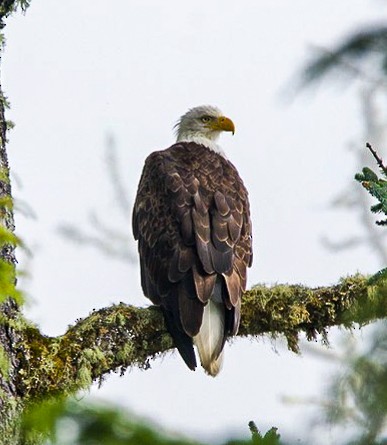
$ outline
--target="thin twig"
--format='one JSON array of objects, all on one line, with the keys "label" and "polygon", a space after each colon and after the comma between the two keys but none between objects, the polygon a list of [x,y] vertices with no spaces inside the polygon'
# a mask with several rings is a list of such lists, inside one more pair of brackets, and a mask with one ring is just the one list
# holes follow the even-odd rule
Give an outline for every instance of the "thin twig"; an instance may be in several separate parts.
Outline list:
[{"label": "thin twig", "polygon": [[369,149],[376,160],[380,169],[381,169],[383,173],[387,176],[387,168],[384,164],[382,158],[379,157],[377,153],[373,148],[370,143],[366,142],[366,147]]}]

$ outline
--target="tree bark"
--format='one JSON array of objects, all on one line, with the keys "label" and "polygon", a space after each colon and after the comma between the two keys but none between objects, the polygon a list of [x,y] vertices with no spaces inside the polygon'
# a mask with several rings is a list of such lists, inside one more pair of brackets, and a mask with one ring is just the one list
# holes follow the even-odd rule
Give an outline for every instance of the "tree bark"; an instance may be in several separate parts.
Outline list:
[{"label": "tree bark", "polygon": [[[15,299],[16,295],[15,288],[16,283],[15,272],[16,259],[15,254],[16,239],[13,234],[15,229],[13,213],[13,205],[8,160],[6,150],[6,142],[7,122],[5,118],[5,106],[6,102],[0,82],[0,439],[1,443],[14,444],[19,444],[20,416],[24,404],[17,386],[17,377],[20,367],[16,346],[21,340],[19,333],[12,326],[12,322],[19,314],[19,309]],[[3,17],[11,12],[14,6],[14,2],[8,1],[2,4],[0,10],[0,30],[4,27]]]}]

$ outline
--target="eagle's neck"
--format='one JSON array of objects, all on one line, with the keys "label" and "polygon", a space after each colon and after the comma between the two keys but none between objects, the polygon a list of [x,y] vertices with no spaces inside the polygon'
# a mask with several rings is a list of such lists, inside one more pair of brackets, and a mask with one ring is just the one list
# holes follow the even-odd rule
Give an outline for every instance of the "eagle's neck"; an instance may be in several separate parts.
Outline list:
[{"label": "eagle's neck", "polygon": [[176,142],[194,142],[198,144],[202,145],[212,150],[217,153],[226,158],[226,156],[222,148],[216,143],[219,133],[215,134],[213,138],[206,136],[201,133],[197,132],[185,132],[178,135]]}]

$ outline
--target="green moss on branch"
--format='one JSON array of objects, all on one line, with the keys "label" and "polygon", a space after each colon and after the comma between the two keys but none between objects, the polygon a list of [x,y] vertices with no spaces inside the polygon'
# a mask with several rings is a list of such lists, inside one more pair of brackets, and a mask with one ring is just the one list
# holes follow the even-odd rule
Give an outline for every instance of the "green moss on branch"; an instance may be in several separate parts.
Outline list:
[{"label": "green moss on branch", "polygon": [[273,335],[284,334],[287,340],[289,349],[298,353],[298,338],[300,333],[304,332],[308,340],[315,340],[320,333],[323,341],[327,342],[327,329],[332,326],[342,326],[349,327],[354,323],[365,323],[387,316],[387,292],[383,292],[383,286],[381,282],[377,288],[368,286],[368,279],[361,275],[355,275],[341,280],[339,284],[328,287],[311,288],[301,285],[285,285],[281,284],[270,287],[259,285],[246,292],[243,299],[242,308],[242,320],[239,335],[244,336],[255,336],[267,333]]},{"label": "green moss on branch", "polygon": [[166,331],[161,313],[157,308],[137,308],[129,305],[119,304],[93,312],[86,318],[80,320],[61,337],[48,337],[41,334],[37,328],[27,324],[23,329],[23,342],[19,344],[19,353],[23,371],[20,375],[18,386],[23,397],[33,398],[60,393],[70,394],[79,389],[88,387],[95,380],[101,379],[110,372],[119,370],[123,373],[127,367],[135,366],[145,369],[149,368],[149,360],[173,347],[172,340]]},{"label": "green moss on branch", "polygon": [[[12,322],[12,328],[18,333],[20,340],[17,346],[20,364],[17,387],[22,398],[35,399],[49,395],[73,393],[79,389],[88,387],[92,381],[99,380],[111,372],[124,371],[129,367],[135,366],[145,369],[149,367],[150,360],[173,348],[172,340],[166,330],[161,312],[157,307],[139,308],[123,304],[118,304],[92,312],[88,317],[78,320],[64,335],[57,337],[48,337],[41,334],[38,329],[27,323],[20,314]],[[355,322],[363,324],[387,316],[387,290],[385,284],[371,287],[367,286],[367,277],[356,275],[342,280],[337,286],[314,288],[314,289],[299,285],[277,285],[270,287],[259,285],[244,294],[242,309],[242,320],[239,335],[246,336],[275,335],[284,334],[291,350],[298,352],[298,336],[303,331],[309,340],[313,340],[320,334],[323,340],[327,341],[327,329],[331,326],[352,326]],[[11,323],[6,318],[1,323]]]}]

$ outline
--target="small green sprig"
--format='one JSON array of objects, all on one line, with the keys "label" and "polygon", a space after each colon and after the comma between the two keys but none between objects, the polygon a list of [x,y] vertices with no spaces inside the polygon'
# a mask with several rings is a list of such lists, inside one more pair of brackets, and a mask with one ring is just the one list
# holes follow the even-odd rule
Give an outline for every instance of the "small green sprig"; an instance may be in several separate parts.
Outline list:
[{"label": "small green sprig", "polygon": [[[365,146],[370,150],[377,162],[381,172],[384,178],[380,178],[374,171],[367,167],[363,167],[362,173],[355,174],[355,179],[361,183],[364,188],[374,197],[380,202],[370,207],[373,213],[380,213],[387,216],[387,167],[385,167],[382,160],[368,142]],[[376,224],[381,225],[387,225],[387,219],[376,221]]]},{"label": "small green sprig", "polygon": [[[371,212],[379,214],[383,214],[387,217],[387,167],[384,164],[382,159],[368,142],[365,146],[369,149],[376,161],[383,177],[379,177],[374,171],[367,167],[362,168],[362,173],[355,174],[355,179],[360,182],[365,189],[374,197],[379,201],[377,204],[371,206]],[[387,279],[387,268],[386,267],[370,278],[369,283],[373,284],[377,281]],[[387,219],[385,219],[376,221],[376,224],[382,226],[387,226]]]}]

